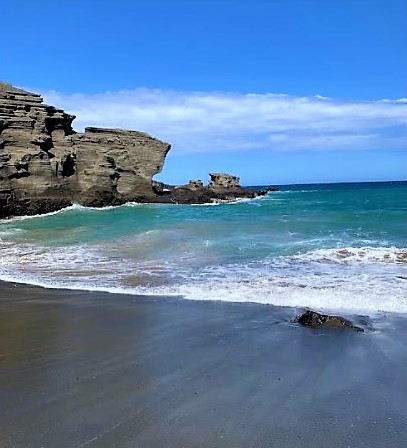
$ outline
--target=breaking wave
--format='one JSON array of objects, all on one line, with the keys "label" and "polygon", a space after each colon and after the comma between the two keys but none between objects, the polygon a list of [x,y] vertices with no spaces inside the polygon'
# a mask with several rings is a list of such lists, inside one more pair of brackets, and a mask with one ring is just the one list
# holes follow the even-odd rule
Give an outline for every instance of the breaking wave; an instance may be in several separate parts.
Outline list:
[{"label": "breaking wave", "polygon": [[364,186],[309,187],[303,191],[294,190],[271,193],[261,198],[233,203],[201,206],[130,203],[114,207],[92,208],[75,205],[53,213],[0,221],[0,279],[48,287],[149,295],[178,296],[193,300],[212,300],[265,303],[273,305],[351,310],[364,313],[377,311],[407,313],[407,237],[405,228],[406,184]]},{"label": "breaking wave", "polygon": [[90,245],[68,247],[57,252],[29,245],[17,246],[9,245],[7,255],[0,260],[0,276],[1,280],[25,283],[46,287],[109,292],[114,293],[171,296],[179,296],[192,300],[211,300],[241,302],[252,302],[282,306],[309,307],[334,310],[339,309],[362,312],[390,312],[407,313],[407,273],[406,268],[407,248],[374,248],[370,247],[315,250],[292,256],[269,258],[251,262],[199,267],[191,265],[192,256],[183,260],[169,257],[165,260],[138,260],[104,255]]}]

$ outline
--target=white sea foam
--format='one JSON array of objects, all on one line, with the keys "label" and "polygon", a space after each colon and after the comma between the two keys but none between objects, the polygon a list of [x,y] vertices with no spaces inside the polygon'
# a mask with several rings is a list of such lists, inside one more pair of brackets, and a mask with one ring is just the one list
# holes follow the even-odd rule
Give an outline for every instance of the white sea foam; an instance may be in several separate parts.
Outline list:
[{"label": "white sea foam", "polygon": [[238,265],[222,266],[205,273],[206,281],[191,282],[181,285],[176,292],[190,299],[203,300],[244,301],[266,303],[283,306],[305,306],[329,309],[344,309],[356,311],[372,311],[407,312],[407,290],[406,249],[390,248],[348,248],[344,249],[315,250],[301,255],[265,260],[240,266]]},{"label": "white sea foam", "polygon": [[45,280],[28,276],[17,277],[13,275],[1,275],[1,279],[5,281],[26,284],[48,288],[95,291],[119,294],[129,294],[151,296],[165,296],[182,297],[188,300],[242,302],[268,304],[277,306],[300,307],[310,307],[315,309],[332,311],[339,310],[358,313],[367,313],[386,312],[407,314],[406,286],[401,285],[396,292],[393,288],[381,288],[373,294],[370,288],[357,288],[350,285],[327,288],[311,288],[288,285],[259,284],[255,282],[217,283],[211,283],[171,286],[135,286],[101,285],[99,281],[95,279],[93,283],[78,281],[72,283],[50,280]]},{"label": "white sea foam", "polygon": [[[320,193],[321,191],[322,190],[312,189],[304,189],[302,190],[278,190],[269,192],[266,194],[271,196],[278,195],[288,195],[295,194],[314,193]],[[322,191],[326,192],[333,191],[327,189]]]},{"label": "white sea foam", "polygon": [[323,262],[346,263],[374,263],[378,262],[391,263],[407,263],[407,248],[385,247],[368,247],[343,247],[335,249],[320,249],[305,253],[297,256],[297,258],[304,260],[309,260]]},{"label": "white sea foam", "polygon": [[[97,248],[87,245],[81,245],[55,249],[26,244],[18,246],[3,242],[4,255],[0,258],[0,276],[2,280],[31,284],[51,288],[60,288],[130,294],[178,296],[193,300],[213,300],[237,302],[254,302],[281,306],[310,307],[321,309],[340,309],[357,312],[374,312],[378,311],[407,313],[407,283],[406,260],[407,250],[393,247],[381,248],[370,247],[356,248],[352,247],[314,250],[298,255],[266,258],[262,260],[229,264],[213,263],[208,258],[206,267],[193,264],[201,259],[198,253],[175,254],[162,260],[154,259],[147,260],[122,258],[111,252],[105,255]],[[151,237],[156,232],[148,231],[144,234]],[[204,240],[202,247],[208,246]]]},{"label": "white sea foam", "polygon": [[128,202],[121,205],[112,206],[94,207],[90,207],[82,205],[75,203],[71,205],[61,209],[55,211],[42,214],[27,215],[21,216],[17,216],[9,218],[4,219],[0,219],[0,223],[9,223],[28,220],[41,218],[45,218],[56,215],[65,213],[71,211],[80,211],[95,212],[106,211],[116,209],[122,207],[130,207],[128,208],[143,206],[154,205],[158,204],[153,204],[133,202]]},{"label": "white sea foam", "polygon": [[79,210],[80,211],[97,211],[113,209],[118,206],[96,207],[88,207],[76,203],[61,209],[55,211],[42,214],[27,215],[21,216],[17,216],[0,220],[0,223],[10,223],[14,222],[30,220],[34,219],[45,218],[52,216],[62,214],[71,211]]},{"label": "white sea foam", "polygon": [[265,196],[259,196],[252,198],[237,198],[233,200],[228,200],[217,202],[215,201],[210,203],[194,204],[188,204],[189,206],[196,207],[209,207],[214,206],[233,205],[245,203],[253,203],[258,202],[265,199],[267,195],[263,195]]},{"label": "white sea foam", "polygon": [[343,310],[362,313],[382,311],[386,312],[407,313],[406,288],[399,287],[397,291],[393,288],[381,288],[373,293],[370,288],[362,288],[355,285],[340,285],[329,288],[303,287],[292,285],[275,285],[271,282],[265,281],[261,283],[257,282],[218,283],[211,285],[186,285],[178,288],[177,293],[188,299],[195,300],[213,300],[237,302],[251,302],[276,305],[276,306],[309,307],[324,310]]},{"label": "white sea foam", "polygon": [[0,220],[0,223],[16,222],[47,217],[63,213],[69,210],[73,210],[78,208],[82,206],[76,205],[72,205],[67,207],[66,207],[56,211],[50,212],[43,214],[27,215],[21,216],[17,216]]},{"label": "white sea foam", "polygon": [[22,230],[18,228],[10,228],[12,229],[8,229],[2,230],[0,232],[0,241],[5,238],[13,237],[14,236],[22,232]]},{"label": "white sea foam", "polygon": [[128,207],[137,207],[142,206],[147,204],[143,203],[136,202],[130,201],[132,202],[128,202],[124,204],[123,205],[123,206]]}]

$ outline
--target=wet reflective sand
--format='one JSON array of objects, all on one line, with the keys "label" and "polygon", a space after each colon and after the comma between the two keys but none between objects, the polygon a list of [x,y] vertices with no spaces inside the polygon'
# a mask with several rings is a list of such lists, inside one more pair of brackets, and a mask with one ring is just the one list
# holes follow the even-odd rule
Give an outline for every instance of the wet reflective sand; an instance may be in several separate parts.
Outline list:
[{"label": "wet reflective sand", "polygon": [[347,316],[366,329],[366,333],[340,332],[334,330],[312,331],[290,322],[301,310],[258,305],[210,302],[191,302],[183,300],[56,290],[0,284],[0,447],[166,447],[170,448],[191,447],[213,448],[234,447],[401,447],[406,439],[407,354],[405,344],[407,317],[400,315],[379,315],[372,317]]}]

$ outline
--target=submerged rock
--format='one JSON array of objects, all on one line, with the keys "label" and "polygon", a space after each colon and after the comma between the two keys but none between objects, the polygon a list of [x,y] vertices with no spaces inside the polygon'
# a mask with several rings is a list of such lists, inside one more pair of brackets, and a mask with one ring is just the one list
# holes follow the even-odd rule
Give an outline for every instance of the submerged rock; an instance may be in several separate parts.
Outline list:
[{"label": "submerged rock", "polygon": [[360,332],[364,332],[363,328],[356,326],[350,321],[340,316],[320,314],[311,310],[308,310],[303,314],[299,317],[298,322],[303,325],[307,327],[314,328],[323,328],[330,327],[342,329],[349,329]]}]

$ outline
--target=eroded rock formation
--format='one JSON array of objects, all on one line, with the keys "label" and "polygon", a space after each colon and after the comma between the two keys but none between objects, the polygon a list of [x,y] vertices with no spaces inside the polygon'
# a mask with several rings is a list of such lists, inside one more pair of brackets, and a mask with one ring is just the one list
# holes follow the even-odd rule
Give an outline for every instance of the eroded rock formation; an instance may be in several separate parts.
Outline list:
[{"label": "eroded rock formation", "polygon": [[210,173],[210,177],[211,179],[209,183],[208,188],[214,191],[218,192],[222,192],[227,191],[229,192],[233,190],[239,190],[241,189],[239,177],[233,175],[222,173]]},{"label": "eroded rock formation", "polygon": [[76,133],[72,127],[73,116],[60,109],[44,104],[40,95],[15,88],[9,84],[0,83],[0,217],[22,214],[40,213],[55,210],[75,202],[87,205],[97,205],[118,204],[128,201],[157,201],[158,197],[152,187],[151,177],[160,172],[170,145],[141,132],[112,129],[86,128],[84,133]]},{"label": "eroded rock formation", "polygon": [[180,187],[168,186],[152,180],[153,176],[161,171],[170,145],[142,132],[88,127],[83,134],[75,132],[71,125],[75,117],[55,107],[44,104],[40,95],[16,88],[9,84],[0,82],[0,218],[16,215],[46,213],[76,203],[91,206],[118,205],[129,201],[148,202],[199,203],[234,200],[240,197],[254,197],[265,192],[258,192],[240,187],[238,177],[219,173],[211,174],[211,181],[207,187],[200,181],[192,181],[188,184]]},{"label": "eroded rock formation", "polygon": [[238,177],[230,174],[220,173],[210,173],[210,181],[206,187],[201,180],[191,180],[188,184],[171,188],[171,193],[170,197],[172,202],[181,203],[198,203],[229,202],[241,198],[254,198],[266,194],[268,191],[262,191],[240,186]]}]

